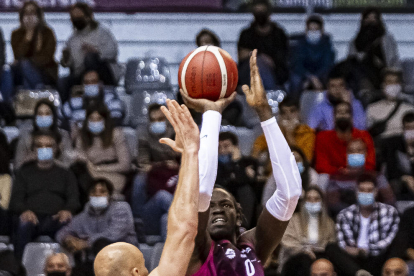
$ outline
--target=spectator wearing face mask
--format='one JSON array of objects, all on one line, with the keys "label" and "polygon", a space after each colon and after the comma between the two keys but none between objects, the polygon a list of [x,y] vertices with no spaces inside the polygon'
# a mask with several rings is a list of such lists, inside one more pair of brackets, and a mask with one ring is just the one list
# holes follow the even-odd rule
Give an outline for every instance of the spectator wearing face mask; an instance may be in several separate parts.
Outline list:
[{"label": "spectator wearing face mask", "polygon": [[374,275],[380,275],[382,265],[387,258],[388,250],[398,231],[399,218],[397,210],[393,207],[389,205],[377,202],[375,199],[378,192],[375,178],[370,179],[363,177],[358,180],[356,194],[357,192],[357,203],[341,211],[338,216],[336,224],[338,244],[330,244],[326,249],[326,253],[341,275],[349,276],[354,275],[360,270],[365,270]]},{"label": "spectator wearing face mask", "polygon": [[[137,246],[138,244],[134,226],[134,222],[131,209],[128,203],[119,201],[113,201],[111,197],[114,191],[113,185],[105,179],[96,179],[91,184],[89,190],[89,201],[82,212],[74,217],[72,221],[58,232],[55,239],[64,247],[74,254],[83,251],[92,253],[94,257],[104,247],[112,243],[119,242],[126,242]],[[75,267],[74,270],[74,275],[80,275],[75,273],[76,272],[88,270],[93,273],[93,267],[91,263]]]},{"label": "spectator wearing face mask", "polygon": [[67,42],[62,54],[61,64],[65,67],[69,67],[71,71],[70,76],[62,81],[62,98],[65,102],[69,95],[70,88],[74,85],[81,84],[83,73],[89,71],[94,71],[98,72],[99,78],[106,85],[116,85],[119,78],[120,71],[117,63],[118,45],[116,40],[110,31],[95,20],[92,9],[87,4],[78,2],[70,8],[70,16],[74,28],[74,32]]},{"label": "spectator wearing face mask", "polygon": [[[305,154],[307,159],[310,163],[313,159],[315,138],[315,134],[314,130],[307,125],[300,121],[300,111],[298,102],[289,97],[284,99],[279,105],[279,115],[278,119],[281,130],[289,145],[297,147],[301,149]],[[266,141],[264,135],[260,135],[256,140],[253,146],[252,152],[252,156],[256,156],[258,151],[267,150],[267,146]]]},{"label": "spectator wearing face mask", "polygon": [[297,46],[292,54],[292,64],[291,87],[290,92],[294,98],[299,99],[303,88],[319,91],[323,91],[328,73],[334,65],[335,55],[330,36],[324,32],[324,23],[322,17],[318,15],[311,15],[306,22],[306,34],[300,37]]},{"label": "spectator wearing face mask", "polygon": [[245,227],[250,227],[258,199],[254,189],[257,184],[257,161],[250,157],[242,156],[239,147],[237,136],[231,132],[222,132],[219,134],[218,169],[217,173],[216,184],[222,186],[232,194],[241,205],[245,217],[244,224]]},{"label": "spectator wearing face mask", "polygon": [[[326,210],[324,196],[322,190],[316,186],[309,186],[306,190],[303,202],[299,212],[294,214],[288,225],[285,234],[282,239],[281,244],[280,262],[282,265],[290,258],[295,255],[302,254],[308,254],[311,259],[324,256],[325,247],[329,243],[336,242],[335,226],[334,222],[329,217]],[[292,271],[302,264],[296,263],[294,268],[285,267],[284,270]],[[295,274],[285,274],[288,275],[297,275]]]},{"label": "spectator wearing face mask", "polygon": [[41,130],[49,130],[56,133],[58,148],[56,156],[56,161],[61,165],[62,165],[68,168],[73,160],[70,155],[72,151],[71,140],[68,133],[58,127],[58,117],[56,107],[48,100],[41,100],[37,102],[34,111],[33,126],[27,129],[22,129],[17,145],[14,161],[14,165],[16,169],[20,168],[25,163],[36,159],[36,152],[32,149],[33,140],[31,132]]},{"label": "spectator wearing face mask", "polygon": [[352,92],[348,90],[346,81],[341,72],[334,70],[329,73],[327,84],[327,90],[324,94],[324,98],[318,105],[314,107],[310,115],[307,119],[307,125],[317,131],[329,130],[333,130],[335,126],[334,111],[334,106],[341,102],[347,102],[351,105],[353,112],[353,124],[356,129],[365,130],[366,128],[366,116],[361,102],[354,98]]},{"label": "spectator wearing face mask", "polygon": [[358,138],[350,141],[347,146],[347,167],[341,170],[336,174],[330,176],[326,191],[327,197],[327,203],[330,215],[334,217],[342,210],[357,202],[356,201],[355,191],[357,184],[357,180],[364,175],[369,178],[374,177],[375,176],[378,190],[378,194],[377,201],[390,205],[395,205],[395,197],[393,191],[386,178],[383,174],[371,171],[367,172],[365,167],[367,152],[367,147],[365,143],[362,139]]},{"label": "spectator wearing face mask", "polygon": [[125,106],[113,89],[105,89],[96,71],[88,71],[83,76],[82,86],[74,86],[72,89],[71,95],[68,101],[63,105],[62,112],[64,117],[69,123],[72,135],[72,139],[75,139],[80,129],[85,118],[88,107],[92,105],[105,104],[108,110],[115,126],[120,126],[125,116]]},{"label": "spectator wearing face mask", "polygon": [[68,256],[63,253],[53,253],[46,258],[45,263],[44,272],[45,276],[70,276],[72,271],[72,269],[70,265]]},{"label": "spectator wearing face mask", "polygon": [[382,152],[384,160],[386,175],[389,180],[398,200],[414,200],[414,112],[409,112],[402,118],[403,134],[398,135],[385,139],[382,144]]},{"label": "spectator wearing face mask", "polygon": [[43,85],[56,85],[58,74],[58,66],[54,59],[56,47],[56,39],[53,30],[47,26],[44,18],[43,11],[35,1],[26,1],[19,12],[20,27],[12,32],[11,40],[11,44],[13,51],[15,60],[13,64],[14,79],[17,81],[16,85],[21,85],[26,89],[31,89],[42,88]]},{"label": "spectator wearing face mask", "polygon": [[367,115],[368,127],[372,135],[383,138],[401,134],[403,132],[402,119],[406,113],[414,111],[414,106],[403,101],[401,97],[402,91],[402,72],[390,69],[389,69],[384,72],[382,86],[383,93],[385,99],[371,104],[367,109]]},{"label": "spectator wearing face mask", "polygon": [[131,170],[131,157],[125,137],[121,129],[113,127],[109,112],[104,105],[99,105],[95,106],[90,106],[86,113],[86,116],[79,136],[76,142],[77,158],[77,166],[83,165],[83,169],[86,165],[87,172],[83,171],[85,178],[79,176],[81,188],[84,197],[88,191],[88,186],[91,180],[97,178],[103,178],[109,180],[114,186],[114,195],[117,199],[121,194],[126,182],[126,174]]},{"label": "spectator wearing face mask", "polygon": [[56,233],[62,226],[70,221],[74,212],[78,210],[79,206],[78,191],[75,177],[72,172],[56,164],[55,159],[58,150],[57,135],[55,132],[48,130],[37,130],[33,135],[33,150],[36,152],[37,160],[26,164],[17,171],[13,187],[10,208],[13,212],[20,217],[16,217],[17,225],[15,232],[14,248],[16,256],[21,260],[26,243],[33,241],[38,235],[49,235],[52,239]]},{"label": "spectator wearing face mask", "polygon": [[387,31],[380,12],[377,8],[367,8],[362,14],[360,29],[356,37],[350,43],[349,48],[348,57],[355,59],[357,68],[353,68],[360,73],[360,90],[368,89],[366,90],[380,89],[381,81],[381,71],[387,67],[400,67],[400,62],[398,52],[398,46],[392,34]]},{"label": "spectator wearing face mask", "polygon": [[249,28],[243,30],[240,35],[238,43],[239,77],[239,84],[250,84],[249,57],[250,52],[257,48],[258,52],[257,63],[258,64],[265,89],[270,90],[277,88],[278,85],[282,85],[288,80],[289,76],[287,63],[288,53],[288,40],[284,30],[279,27],[276,23],[272,22],[270,18],[272,6],[268,0],[256,0],[252,2],[251,8],[255,19]]},{"label": "spectator wearing face mask", "polygon": [[367,149],[364,166],[366,170],[371,171],[375,170],[375,150],[372,138],[368,132],[354,127],[352,118],[353,116],[353,111],[351,105],[347,102],[341,102],[335,106],[334,111],[335,129],[333,130],[319,132],[316,137],[315,150],[315,168],[318,173],[331,174],[335,174],[341,171],[347,172],[348,161],[355,162],[361,162],[362,160],[361,156],[352,155],[350,156],[347,155],[347,147],[349,142],[354,139],[362,139],[366,145]]}]

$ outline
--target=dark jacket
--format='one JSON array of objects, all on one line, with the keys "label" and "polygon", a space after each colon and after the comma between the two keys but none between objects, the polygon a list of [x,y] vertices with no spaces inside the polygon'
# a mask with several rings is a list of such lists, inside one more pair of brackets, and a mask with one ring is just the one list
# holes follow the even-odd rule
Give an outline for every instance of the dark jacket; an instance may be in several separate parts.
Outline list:
[{"label": "dark jacket", "polygon": [[32,162],[25,165],[17,171],[12,193],[10,204],[10,209],[15,213],[20,214],[25,211],[29,210],[33,211],[36,215],[54,215],[63,209],[73,213],[80,208],[78,190],[76,180],[74,174],[69,170],[55,164],[52,168],[44,170],[38,169],[36,162]]}]

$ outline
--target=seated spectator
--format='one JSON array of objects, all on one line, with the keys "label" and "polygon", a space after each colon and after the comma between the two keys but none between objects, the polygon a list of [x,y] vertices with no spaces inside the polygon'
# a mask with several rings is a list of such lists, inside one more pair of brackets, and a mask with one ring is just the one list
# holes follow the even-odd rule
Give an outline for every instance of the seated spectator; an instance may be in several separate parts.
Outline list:
[{"label": "seated spectator", "polygon": [[330,130],[334,129],[335,125],[334,114],[334,106],[339,103],[344,101],[349,103],[352,106],[354,127],[361,130],[366,130],[366,117],[361,102],[354,98],[351,91],[347,90],[345,78],[335,70],[333,70],[328,77],[327,86],[327,90],[324,94],[324,100],[314,107],[307,121],[307,125],[317,131]]},{"label": "seated spectator", "polygon": [[58,117],[56,108],[48,99],[38,101],[35,107],[34,112],[33,124],[32,128],[22,130],[17,144],[14,162],[15,169],[20,168],[25,163],[36,159],[36,153],[33,149],[32,145],[33,143],[32,132],[36,132],[39,130],[49,130],[56,133],[58,148],[56,160],[61,166],[69,167],[72,160],[71,156],[72,148],[72,143],[68,133],[58,127]]},{"label": "seated spectator", "polygon": [[384,74],[382,84],[382,88],[385,99],[374,103],[368,106],[367,115],[368,128],[371,134],[374,138],[378,136],[382,138],[400,134],[403,132],[402,119],[406,113],[414,111],[414,106],[411,104],[403,102],[401,98],[402,88],[402,72],[389,69]]},{"label": "seated spectator", "polygon": [[334,110],[335,130],[323,131],[317,134],[315,146],[315,168],[318,173],[331,174],[336,174],[342,169],[347,169],[347,147],[350,140],[357,139],[362,139],[366,145],[367,149],[367,152],[365,160],[365,169],[371,171],[375,169],[375,151],[373,141],[368,131],[360,130],[354,127],[352,117],[353,112],[350,104],[346,102],[342,102],[335,106]]},{"label": "seated spectator", "polygon": [[72,136],[72,139],[75,140],[78,133],[86,116],[86,111],[90,106],[104,103],[109,111],[112,119],[115,126],[120,126],[125,116],[125,107],[123,103],[119,98],[115,91],[110,89],[105,90],[96,71],[87,71],[83,77],[83,86],[74,86],[72,89],[71,95],[68,101],[63,105],[62,112],[64,117],[68,121]]},{"label": "seated spectator", "polygon": [[403,130],[403,134],[388,138],[383,141],[381,150],[385,163],[385,167],[386,175],[389,180],[398,200],[414,200],[414,172],[413,168],[414,160],[413,158],[414,154],[414,112],[409,112],[402,118]]},{"label": "seated spectator", "polygon": [[68,40],[64,49],[63,49],[61,62],[62,66],[70,68],[71,73],[68,78],[63,80],[61,95],[63,101],[66,101],[69,96],[69,92],[72,86],[81,84],[83,73],[89,71],[94,71],[98,72],[99,78],[106,85],[116,85],[120,75],[120,71],[117,63],[118,47],[116,39],[109,30],[94,19],[93,11],[87,4],[79,2],[70,7],[70,16],[74,28],[74,32]]},{"label": "seated spectator", "polygon": [[88,177],[80,183],[81,187],[81,192],[86,193],[89,189],[88,185],[92,179],[99,178],[104,178],[111,182],[114,186],[114,197],[119,200],[126,182],[126,174],[130,172],[131,168],[131,157],[127,143],[122,130],[118,128],[113,128],[109,112],[104,105],[98,105],[96,106],[91,106],[87,111],[85,120],[82,127],[80,135],[76,142],[76,149],[78,154],[77,161],[86,165]]},{"label": "seated spectator", "polygon": [[34,89],[41,88],[45,85],[56,85],[58,74],[58,66],[54,59],[56,47],[56,39],[53,31],[46,23],[44,19],[43,11],[35,1],[26,1],[23,5],[19,12],[20,27],[12,32],[11,39],[11,44],[15,60],[13,67],[14,76],[17,85],[22,85],[24,89]]},{"label": "seated spectator", "polygon": [[203,29],[197,34],[196,39],[196,44],[198,47],[202,46],[211,45],[219,47],[221,47],[221,45],[219,37],[212,31],[208,29]]},{"label": "seated spectator", "polygon": [[[299,104],[291,98],[287,98],[279,104],[279,115],[278,120],[279,126],[287,141],[290,146],[294,146],[300,148],[305,154],[308,161],[312,162],[313,158],[315,138],[315,134],[314,130],[302,122],[300,120],[300,113]],[[252,152],[252,156],[256,156],[259,151],[266,150],[267,152],[267,146],[266,141],[264,135],[260,135],[256,140],[253,146]]]},{"label": "seated spectator", "polygon": [[390,256],[400,258],[406,260],[411,272],[410,276],[414,275],[414,237],[413,233],[414,225],[414,207],[413,207],[406,210],[402,216],[399,226],[399,230],[396,237],[391,250]]},{"label": "seated spectator", "polygon": [[354,71],[358,71],[360,80],[360,90],[367,90],[380,89],[381,81],[381,71],[386,67],[399,67],[400,63],[398,53],[398,46],[392,34],[387,31],[384,22],[382,21],[381,12],[376,8],[367,8],[362,14],[360,29],[356,37],[350,42],[349,47],[348,57],[354,59],[357,67],[354,67]]},{"label": "seated spectator", "polygon": [[37,154],[37,160],[33,162],[25,164],[21,169],[17,171],[12,193],[10,204],[10,209],[19,216],[17,219],[17,228],[15,232],[14,250],[17,257],[21,259],[26,244],[32,241],[39,235],[48,235],[53,238],[56,233],[62,226],[70,221],[74,212],[78,210],[79,206],[78,191],[75,177],[72,172],[56,164],[55,159],[58,150],[57,137],[57,133],[49,130],[39,130],[33,134],[33,148]]},{"label": "seated spectator", "polygon": [[392,258],[387,261],[384,265],[382,271],[382,276],[409,276],[409,269],[407,265],[402,259],[396,258]]},{"label": "seated spectator", "polygon": [[12,183],[11,173],[9,168],[10,164],[10,151],[9,146],[6,135],[0,130],[0,235],[9,235],[11,232],[11,218],[8,211],[7,211],[9,206],[11,193]]},{"label": "seated spectator", "polygon": [[72,271],[69,261],[69,260],[68,256],[63,253],[54,253],[46,257],[44,270],[45,276],[70,276]]},{"label": "seated spectator", "polygon": [[[291,147],[292,154],[293,154],[297,163],[299,171],[301,175],[302,183],[302,187],[303,191],[307,189],[312,186],[319,186],[319,176],[317,172],[311,167],[309,162],[303,152],[299,148],[295,147]],[[276,182],[274,177],[269,177],[265,185],[263,192],[262,201],[263,207],[270,198],[276,190]]]},{"label": "seated spectator", "polygon": [[356,203],[356,195],[355,193],[357,182],[361,177],[370,178],[375,181],[378,188],[378,201],[390,205],[395,205],[395,197],[386,177],[382,174],[371,171],[367,172],[365,168],[365,162],[367,154],[367,147],[365,143],[362,139],[354,139],[349,142],[347,148],[347,167],[339,170],[337,174],[331,175],[328,184],[326,192],[327,196],[327,203],[330,215],[335,218],[341,210],[350,206],[351,205]]},{"label": "seated spectator", "polygon": [[231,132],[221,132],[219,135],[218,168],[217,173],[216,184],[222,186],[232,194],[241,205],[245,217],[244,226],[248,228],[250,227],[258,200],[255,190],[257,183],[256,174],[257,176],[257,161],[252,158],[242,156],[239,148],[237,136]]},{"label": "seated spectator", "polygon": [[325,259],[318,259],[312,264],[311,269],[311,276],[335,276],[337,275],[334,269],[334,267],[332,263],[329,260]]},{"label": "seated spectator", "polygon": [[269,90],[276,89],[278,85],[282,85],[289,79],[288,66],[288,39],[285,31],[270,19],[272,6],[268,0],[253,0],[251,10],[254,16],[254,21],[249,28],[243,30],[240,35],[238,43],[239,77],[239,85],[250,84],[250,79],[249,62],[250,52],[257,48],[258,51],[257,62],[263,81],[264,89]]},{"label": "seated spectator", "polygon": [[388,250],[397,233],[398,229],[399,219],[397,210],[393,207],[389,205],[377,202],[375,198],[378,192],[377,188],[372,180],[364,179],[357,186],[357,203],[341,211],[338,216],[336,224],[338,244],[331,244],[327,246],[326,253],[341,275],[348,276],[354,276],[360,270],[365,270],[374,275],[380,275],[382,265],[386,261]]},{"label": "seated spectator", "polygon": [[[279,260],[282,266],[290,257],[302,253],[307,253],[313,258],[321,257],[324,256],[325,247],[330,243],[336,241],[335,226],[334,222],[329,217],[326,211],[325,202],[322,190],[316,186],[311,186],[306,190],[303,204],[298,213],[294,214],[289,223],[281,242],[282,247]],[[296,267],[302,264],[295,264]]]},{"label": "seated spectator", "polygon": [[335,59],[335,55],[330,36],[324,32],[324,25],[323,18],[318,15],[311,15],[306,22],[306,33],[300,37],[295,48],[295,50],[292,54],[292,63],[291,88],[290,88],[293,98],[300,99],[300,94],[304,88],[310,90],[323,91],[326,81],[327,76],[334,64]]},{"label": "seated spectator", "polygon": [[[97,179],[90,185],[89,196],[89,201],[82,212],[74,217],[71,222],[57,233],[56,238],[59,243],[73,253],[82,252],[90,252],[93,257],[104,247],[112,243],[119,242],[126,242],[137,246],[138,244],[134,226],[134,222],[131,210],[128,203],[119,201],[115,202],[111,199],[114,189],[112,184],[108,181],[104,179]],[[93,271],[92,263],[87,261],[84,265],[80,265],[74,268],[74,272],[80,270],[78,269]]]}]

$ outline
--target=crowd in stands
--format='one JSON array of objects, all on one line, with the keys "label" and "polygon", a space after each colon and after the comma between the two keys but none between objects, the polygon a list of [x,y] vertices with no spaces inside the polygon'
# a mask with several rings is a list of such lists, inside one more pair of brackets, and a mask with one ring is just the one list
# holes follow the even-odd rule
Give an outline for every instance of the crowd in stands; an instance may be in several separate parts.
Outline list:
[{"label": "crowd in stands", "polygon": [[[241,32],[238,47],[239,84],[249,84],[249,54],[254,49],[258,49],[257,61],[266,90],[283,89],[286,95],[278,108],[277,120],[295,158],[302,180],[303,194],[281,244],[268,264],[268,275],[352,276],[357,275],[414,276],[414,207],[405,210],[397,209],[399,202],[414,201],[414,96],[405,91],[396,41],[383,23],[380,10],[371,7],[362,13],[360,29],[349,43],[349,56],[344,60],[335,64],[335,52],[330,35],[324,31],[324,21],[320,15],[312,15],[306,20],[303,34],[289,37],[281,27],[270,20],[271,7],[266,0],[256,0],[252,6],[254,20],[249,27]],[[19,126],[20,136],[9,142],[4,132],[0,131],[0,235],[10,235],[15,262],[21,262],[26,245],[41,236],[49,236],[74,256],[76,266],[71,268],[66,254],[53,254],[46,259],[44,271],[47,276],[93,275],[92,261],[101,248],[111,243],[122,241],[138,246],[149,236],[161,236],[160,241],[166,240],[167,216],[178,179],[180,157],[169,147],[158,142],[161,137],[174,138],[174,131],[161,111],[160,103],[151,103],[148,108],[147,123],[136,130],[138,154],[135,161],[122,128],[127,108],[114,89],[121,77],[117,61],[118,45],[112,33],[95,20],[92,9],[84,3],[78,3],[69,8],[73,31],[64,48],[60,65],[71,69],[69,76],[58,78],[58,64],[55,60],[56,42],[53,30],[45,21],[42,9],[34,1],[27,1],[19,12],[20,24],[10,36],[15,61],[9,66],[4,66],[0,76],[0,118],[3,124]],[[255,226],[258,215],[278,185],[272,176],[268,148],[264,135],[257,136],[249,156],[242,155],[238,136],[232,131],[220,132],[217,184],[232,193],[243,209],[244,217],[242,228],[249,229]],[[31,118],[18,125],[13,115],[12,101],[21,90],[48,88],[57,88],[63,105],[57,107],[47,99],[37,101]],[[238,99],[223,112],[223,125],[245,126],[240,118],[244,112],[242,100]],[[196,45],[220,45],[220,37],[205,28],[196,36]],[[305,117],[301,112],[301,96],[310,93],[319,94],[319,101]],[[1,34],[0,65],[5,65],[4,38]],[[196,122],[200,123],[201,114],[191,110]],[[7,271],[4,263],[0,262],[0,271]],[[10,275],[25,275],[12,270]]]}]

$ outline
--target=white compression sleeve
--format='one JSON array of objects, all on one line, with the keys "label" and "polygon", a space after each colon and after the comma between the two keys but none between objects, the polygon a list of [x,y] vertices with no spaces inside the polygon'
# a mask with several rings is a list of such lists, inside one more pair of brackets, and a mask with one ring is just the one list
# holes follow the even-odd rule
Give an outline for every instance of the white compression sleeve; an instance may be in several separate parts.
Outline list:
[{"label": "white compression sleeve", "polygon": [[289,221],[293,214],[302,191],[302,183],[300,174],[294,157],[274,117],[261,123],[266,139],[268,146],[273,172],[273,176],[276,182],[277,188],[272,197],[267,201],[266,206],[267,210],[277,219],[283,221]]},{"label": "white compression sleeve", "polygon": [[199,212],[204,212],[208,210],[217,175],[218,159],[218,140],[222,116],[219,112],[208,110],[203,115],[202,126],[200,136],[199,163],[199,191],[200,195],[199,200]]}]

